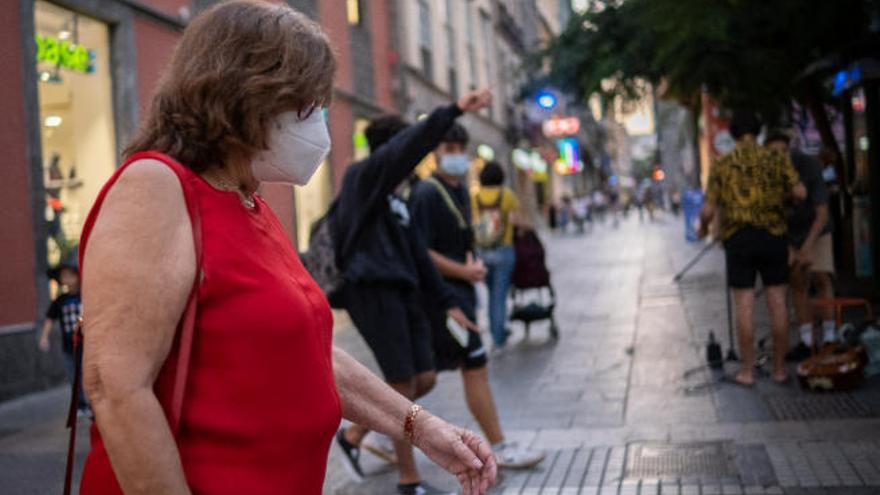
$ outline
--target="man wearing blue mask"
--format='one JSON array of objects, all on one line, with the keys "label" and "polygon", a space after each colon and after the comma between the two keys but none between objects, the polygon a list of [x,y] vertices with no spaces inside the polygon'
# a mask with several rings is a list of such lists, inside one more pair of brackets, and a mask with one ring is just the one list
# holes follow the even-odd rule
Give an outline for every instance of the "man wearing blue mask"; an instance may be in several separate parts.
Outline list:
[{"label": "man wearing blue mask", "polygon": [[[471,201],[466,182],[471,159],[466,151],[469,137],[464,127],[456,123],[445,134],[435,152],[437,169],[433,176],[415,185],[410,197],[410,207],[415,228],[428,248],[430,256],[444,280],[455,296],[457,305],[469,319],[476,322],[476,294],[474,284],[484,281],[487,271],[483,262],[474,256],[474,234],[471,224]],[[494,449],[499,468],[525,468],[535,466],[545,458],[543,453],[530,450],[505,440],[488,380],[487,351],[478,332],[469,330],[463,331],[430,301],[425,301],[432,332],[436,371],[461,369],[467,406]]]}]

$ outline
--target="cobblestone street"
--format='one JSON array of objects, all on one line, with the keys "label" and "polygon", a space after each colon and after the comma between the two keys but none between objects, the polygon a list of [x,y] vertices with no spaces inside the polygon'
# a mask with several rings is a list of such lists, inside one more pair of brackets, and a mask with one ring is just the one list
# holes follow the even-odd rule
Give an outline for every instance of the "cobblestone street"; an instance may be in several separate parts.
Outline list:
[{"label": "cobblestone street", "polygon": [[[514,324],[512,348],[491,360],[491,380],[507,438],[547,451],[547,460],[535,471],[506,471],[493,493],[506,494],[865,494],[880,493],[880,384],[873,380],[852,394],[811,395],[794,385],[776,386],[765,375],[753,390],[729,385],[702,368],[708,331],[714,330],[727,351],[727,329],[720,248],[712,251],[678,284],[671,282],[675,273],[702,247],[682,242],[680,219],[667,216],[650,225],[632,217],[617,228],[600,224],[585,236],[544,237],[558,298],[559,342],[550,341],[545,324],[535,324],[527,341],[520,326]],[[67,389],[56,389],[0,405],[0,493],[41,494],[58,492],[63,474],[66,434],[62,426]],[[363,456],[368,479],[359,485],[349,481],[332,448],[325,494],[393,494],[397,474],[367,453]],[[477,428],[465,407],[458,373],[443,373],[434,392],[422,401],[427,408],[450,421]],[[335,342],[375,369],[371,355],[355,330],[341,323]],[[421,471],[433,484],[454,489],[454,480],[420,456]],[[767,323],[758,323],[758,339],[767,334]],[[79,451],[84,452],[88,435],[82,434]],[[736,370],[735,362],[724,371],[729,374]]]}]

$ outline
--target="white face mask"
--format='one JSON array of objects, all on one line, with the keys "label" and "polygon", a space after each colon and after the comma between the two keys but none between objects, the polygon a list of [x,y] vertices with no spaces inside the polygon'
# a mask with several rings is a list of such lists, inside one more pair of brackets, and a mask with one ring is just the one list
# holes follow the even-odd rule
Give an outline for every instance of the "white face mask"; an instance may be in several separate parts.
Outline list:
[{"label": "white face mask", "polygon": [[251,163],[255,178],[260,181],[305,185],[326,157],[331,145],[329,133],[321,109],[315,109],[306,119],[300,119],[297,112],[286,112],[279,115],[271,125],[268,148],[258,153]]},{"label": "white face mask", "polygon": [[445,154],[440,156],[440,162],[439,167],[443,172],[452,176],[462,176],[467,173],[470,165],[468,155],[464,154]]}]

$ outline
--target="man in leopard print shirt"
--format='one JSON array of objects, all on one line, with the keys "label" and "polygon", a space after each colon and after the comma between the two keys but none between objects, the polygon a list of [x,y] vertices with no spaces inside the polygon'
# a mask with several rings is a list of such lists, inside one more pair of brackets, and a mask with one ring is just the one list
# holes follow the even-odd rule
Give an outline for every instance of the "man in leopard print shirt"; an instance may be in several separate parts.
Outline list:
[{"label": "man in leopard print shirt", "polygon": [[753,314],[756,275],[760,274],[765,291],[772,324],[774,355],[773,379],[779,383],[787,380],[784,362],[788,341],[788,317],[786,309],[786,290],[789,274],[788,244],[786,240],[786,205],[789,200],[802,201],[806,196],[806,191],[788,156],[782,153],[762,147],[755,140],[761,129],[761,123],[755,115],[749,112],[734,112],[729,130],[737,142],[735,149],[716,160],[713,165],[709,180],[706,203],[701,214],[701,236],[707,235],[709,225],[717,216],[720,221],[720,239],[724,242],[727,270],[727,282],[733,291],[738,342],[742,366],[735,379],[741,385],[750,386],[754,385]]}]

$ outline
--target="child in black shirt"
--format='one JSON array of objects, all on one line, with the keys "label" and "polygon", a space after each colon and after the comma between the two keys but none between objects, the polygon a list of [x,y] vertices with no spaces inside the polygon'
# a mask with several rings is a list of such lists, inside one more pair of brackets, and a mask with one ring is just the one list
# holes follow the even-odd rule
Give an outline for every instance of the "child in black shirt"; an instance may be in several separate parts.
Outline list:
[{"label": "child in black shirt", "polygon": [[[62,265],[51,270],[48,275],[61,285],[61,292],[55,300],[53,300],[47,311],[39,342],[39,348],[44,352],[48,352],[50,348],[50,335],[56,321],[60,324],[62,346],[68,378],[73,382],[75,377],[76,361],[76,355],[74,351],[73,339],[77,322],[82,314],[82,305],[80,295],[80,282],[78,268],[73,265]],[[80,390],[79,409],[80,414],[88,414],[88,405],[82,386]]]}]

